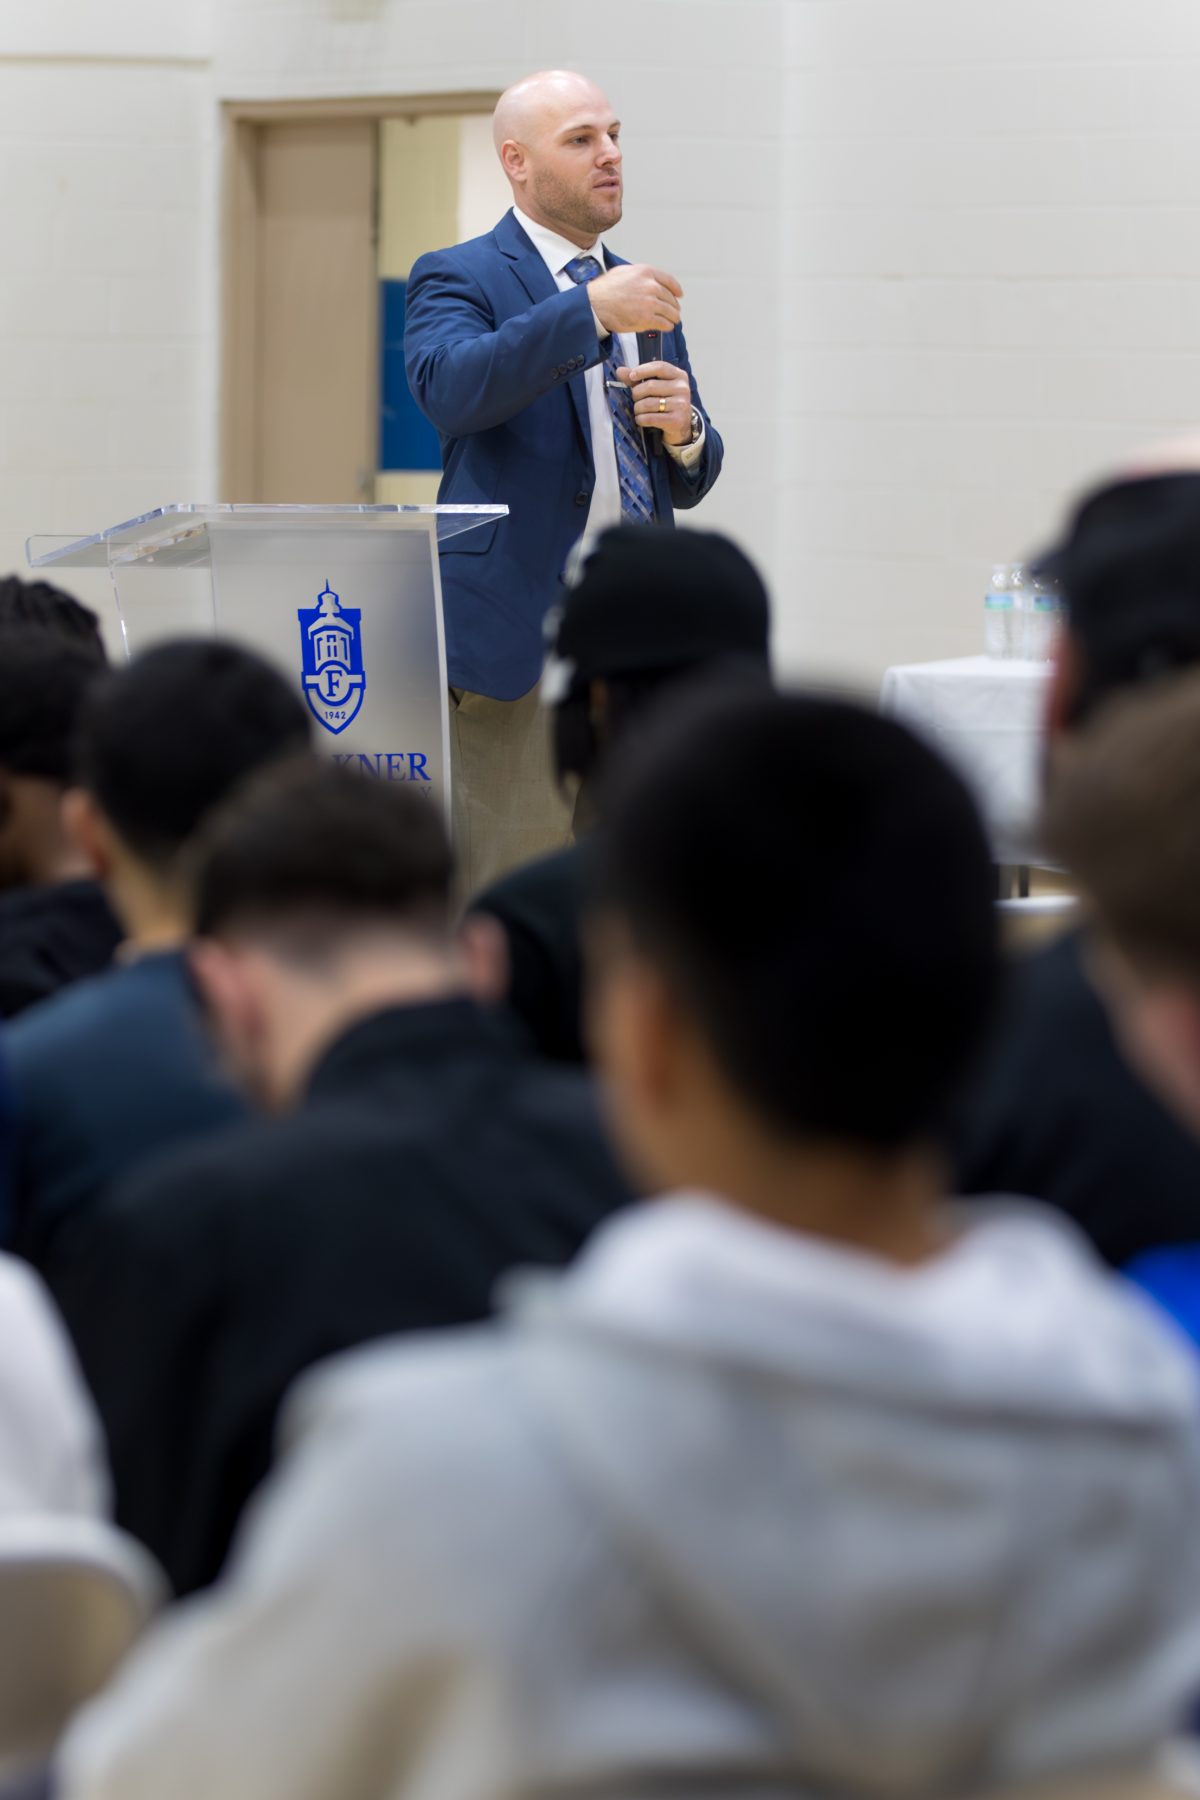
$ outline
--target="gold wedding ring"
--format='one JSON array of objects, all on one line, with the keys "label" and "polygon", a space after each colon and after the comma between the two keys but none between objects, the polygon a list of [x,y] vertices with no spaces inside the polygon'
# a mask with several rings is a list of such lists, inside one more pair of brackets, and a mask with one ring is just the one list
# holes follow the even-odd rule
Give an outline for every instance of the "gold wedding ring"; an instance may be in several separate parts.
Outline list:
[{"label": "gold wedding ring", "polygon": [[667,401],[665,397],[659,397],[658,410],[661,414],[667,410]]}]

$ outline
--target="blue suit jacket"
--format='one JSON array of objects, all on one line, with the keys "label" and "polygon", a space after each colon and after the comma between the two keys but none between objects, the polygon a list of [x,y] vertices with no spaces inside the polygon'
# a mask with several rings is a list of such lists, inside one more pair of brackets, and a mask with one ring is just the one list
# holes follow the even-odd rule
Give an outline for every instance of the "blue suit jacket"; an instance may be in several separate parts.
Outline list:
[{"label": "blue suit jacket", "polygon": [[[559,595],[559,580],[570,549],[585,527],[595,480],[584,373],[603,360],[610,340],[599,340],[585,286],[562,294],[534,244],[509,212],[492,233],[418,259],[408,285],[405,353],[408,378],[415,400],[440,433],[444,472],[438,498],[454,504],[506,503],[511,516],[467,532],[443,545],[441,563],[450,684],[496,698],[513,701],[534,687],[542,670],[542,620]],[[691,471],[681,469],[649,432],[652,478],[659,521],[671,523],[674,508],[695,506],[716,480],[723,455],[721,439],[706,417],[691,371],[682,329],[638,336],[641,361],[662,357],[689,371],[694,404],[706,419],[704,455]]]}]

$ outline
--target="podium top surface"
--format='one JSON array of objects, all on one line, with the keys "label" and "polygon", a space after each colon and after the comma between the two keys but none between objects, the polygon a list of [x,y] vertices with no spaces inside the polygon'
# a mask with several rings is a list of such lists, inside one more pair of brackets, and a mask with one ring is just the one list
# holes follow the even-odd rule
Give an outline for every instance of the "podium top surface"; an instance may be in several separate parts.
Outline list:
[{"label": "podium top surface", "polygon": [[287,505],[224,503],[172,503],[89,536],[39,535],[28,538],[26,548],[29,565],[34,568],[95,568],[142,562],[175,567],[202,566],[210,559],[209,530],[250,531],[428,531],[433,520],[439,542],[509,514],[506,505]]}]

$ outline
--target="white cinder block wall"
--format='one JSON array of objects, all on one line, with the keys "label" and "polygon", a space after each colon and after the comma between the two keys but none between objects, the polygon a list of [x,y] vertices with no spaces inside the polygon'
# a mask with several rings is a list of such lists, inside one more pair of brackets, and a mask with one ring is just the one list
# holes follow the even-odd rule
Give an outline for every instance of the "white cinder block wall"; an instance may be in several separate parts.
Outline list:
[{"label": "white cinder block wall", "polygon": [[[206,3],[164,6],[155,0],[25,0],[0,6],[0,239],[5,251],[0,285],[0,570],[24,569],[24,537],[35,531],[85,531],[167,500],[211,491],[215,470],[215,122],[211,99],[211,23]],[[111,625],[109,589],[104,577],[76,576],[66,586],[104,607]]]},{"label": "white cinder block wall", "polygon": [[1146,437],[1200,416],[1200,7],[1189,0],[794,0],[786,6],[783,172],[783,488],[778,572],[790,660],[874,683],[887,664],[979,649],[978,601],[991,559],[1034,547],[1060,515],[1063,493]]},{"label": "white cinder block wall", "polygon": [[591,0],[114,0],[7,0],[0,9],[0,223],[8,258],[0,293],[0,563],[14,566],[27,531],[94,526],[169,498],[215,493],[217,121],[220,100],[494,89],[549,62],[588,69],[608,87],[626,120],[628,201],[620,247],[673,268],[685,285],[687,332],[704,391],[729,445],[726,476],[693,522],[729,528],[759,554],[776,584],[779,647],[787,666],[873,685],[888,661],[971,651],[978,641],[978,596],[990,559],[1037,543],[1075,483],[1157,430],[1200,419],[1200,5],[1194,0],[704,0],[610,0],[600,32]]}]

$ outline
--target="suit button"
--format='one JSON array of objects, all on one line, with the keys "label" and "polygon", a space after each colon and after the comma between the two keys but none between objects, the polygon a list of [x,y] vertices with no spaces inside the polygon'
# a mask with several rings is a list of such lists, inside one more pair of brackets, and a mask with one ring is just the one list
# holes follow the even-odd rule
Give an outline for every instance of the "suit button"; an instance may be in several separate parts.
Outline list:
[{"label": "suit button", "polygon": [[578,507],[587,506],[590,497],[587,491],[578,491],[574,497],[574,504]]}]

